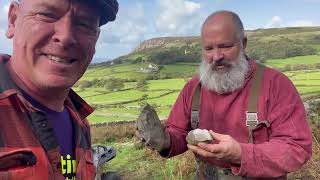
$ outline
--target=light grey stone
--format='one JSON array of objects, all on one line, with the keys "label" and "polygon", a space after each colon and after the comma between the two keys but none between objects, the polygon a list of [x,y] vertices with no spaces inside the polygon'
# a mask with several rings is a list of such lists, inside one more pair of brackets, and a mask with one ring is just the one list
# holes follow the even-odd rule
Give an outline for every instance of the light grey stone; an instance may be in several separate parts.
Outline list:
[{"label": "light grey stone", "polygon": [[213,139],[211,135],[208,130],[204,129],[195,129],[191,131],[190,131],[187,136],[186,139],[187,143],[192,145],[196,145],[201,142],[209,143],[212,142]]}]

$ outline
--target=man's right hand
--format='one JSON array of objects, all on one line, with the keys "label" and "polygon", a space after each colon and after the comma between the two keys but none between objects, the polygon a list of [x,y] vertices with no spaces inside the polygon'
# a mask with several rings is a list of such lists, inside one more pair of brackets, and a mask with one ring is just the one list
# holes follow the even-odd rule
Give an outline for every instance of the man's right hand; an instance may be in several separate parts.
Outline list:
[{"label": "man's right hand", "polygon": [[170,143],[170,136],[165,132],[163,128],[156,112],[152,106],[148,104],[146,104],[142,109],[141,113],[138,118],[136,122],[136,129],[137,127],[136,135],[147,147],[153,150],[157,150],[159,152],[170,148],[171,144]]},{"label": "man's right hand", "polygon": [[209,158],[215,160],[223,161],[228,162],[235,164],[240,165],[241,161],[241,155],[242,155],[240,142],[238,142],[233,138],[229,135],[225,134],[214,133],[211,129],[209,132],[216,143],[205,143],[201,142],[196,145],[192,145],[188,144],[188,148],[193,152],[205,158]]}]

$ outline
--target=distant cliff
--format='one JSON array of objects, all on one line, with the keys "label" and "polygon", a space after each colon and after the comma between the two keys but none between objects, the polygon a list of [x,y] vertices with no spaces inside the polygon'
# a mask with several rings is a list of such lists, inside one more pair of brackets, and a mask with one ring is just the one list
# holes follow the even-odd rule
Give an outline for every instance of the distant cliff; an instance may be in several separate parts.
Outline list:
[{"label": "distant cliff", "polygon": [[[247,31],[245,32],[248,37],[246,52],[249,57],[255,59],[262,61],[270,59],[281,59],[298,56],[314,55],[319,54],[320,36],[320,27],[289,27],[285,28],[259,29]],[[157,64],[157,65],[181,62],[198,62],[202,50],[200,36],[190,36],[188,37],[160,37],[146,40],[141,43],[129,54],[116,58],[112,61],[114,64],[129,63],[133,64],[147,62]]]},{"label": "distant cliff", "polygon": [[155,38],[143,41],[138,47],[134,49],[134,53],[135,52],[143,51],[147,49],[151,49],[163,46],[167,44],[168,43],[181,43],[185,42],[186,44],[189,40],[191,44],[192,42],[200,40],[198,36],[191,36],[189,37],[165,37]]}]

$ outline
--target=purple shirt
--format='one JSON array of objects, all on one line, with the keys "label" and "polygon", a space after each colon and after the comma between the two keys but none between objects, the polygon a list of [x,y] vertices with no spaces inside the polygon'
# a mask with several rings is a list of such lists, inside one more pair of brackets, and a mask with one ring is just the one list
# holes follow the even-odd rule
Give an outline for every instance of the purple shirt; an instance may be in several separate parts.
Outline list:
[{"label": "purple shirt", "polygon": [[44,112],[47,116],[51,125],[54,129],[55,135],[59,144],[61,157],[62,174],[64,175],[66,179],[71,179],[75,176],[76,170],[75,145],[75,141],[73,125],[71,117],[69,112],[65,107],[62,112],[60,112],[54,111],[46,107],[37,101],[25,92],[22,92],[23,96],[35,107],[39,109]]}]

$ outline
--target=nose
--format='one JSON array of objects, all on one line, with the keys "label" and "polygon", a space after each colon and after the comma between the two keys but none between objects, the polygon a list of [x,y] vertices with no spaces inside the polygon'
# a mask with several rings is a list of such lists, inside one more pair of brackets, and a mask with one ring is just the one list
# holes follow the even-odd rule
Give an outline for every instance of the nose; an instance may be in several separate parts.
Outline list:
[{"label": "nose", "polygon": [[224,53],[222,52],[221,51],[219,48],[215,48],[213,49],[209,52],[207,54],[207,59],[206,57],[207,62],[211,64],[212,63],[216,61],[220,60],[224,58]]},{"label": "nose", "polygon": [[61,19],[55,22],[55,32],[53,36],[53,40],[54,42],[59,44],[62,48],[67,49],[73,46],[77,43],[76,36],[75,38],[76,33],[72,25],[72,22],[70,17],[62,17]]}]

